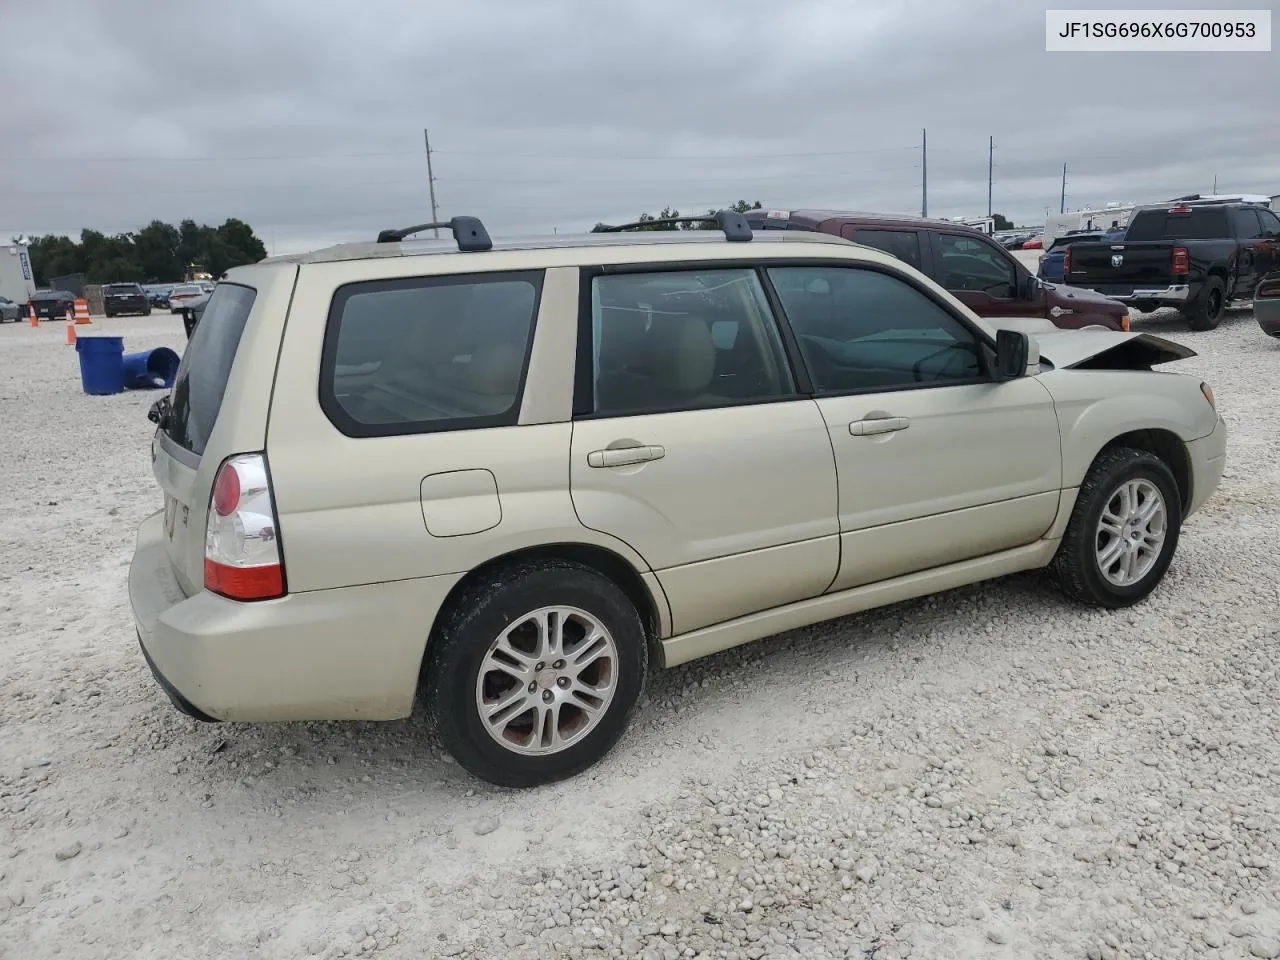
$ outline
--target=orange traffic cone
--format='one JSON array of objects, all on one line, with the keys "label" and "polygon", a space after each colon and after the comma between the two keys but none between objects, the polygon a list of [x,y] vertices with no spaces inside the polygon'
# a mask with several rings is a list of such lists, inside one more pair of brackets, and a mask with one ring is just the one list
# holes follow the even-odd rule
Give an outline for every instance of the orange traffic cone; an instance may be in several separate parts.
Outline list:
[{"label": "orange traffic cone", "polygon": [[83,298],[76,298],[74,309],[74,324],[91,324],[91,320],[87,304],[87,300]]},{"label": "orange traffic cone", "polygon": [[34,305],[33,303],[29,302],[30,324],[33,328],[38,328],[39,322]]},{"label": "orange traffic cone", "polygon": [[70,321],[66,323],[66,343],[69,345],[75,345],[77,341],[77,337],[75,328],[76,324]]}]

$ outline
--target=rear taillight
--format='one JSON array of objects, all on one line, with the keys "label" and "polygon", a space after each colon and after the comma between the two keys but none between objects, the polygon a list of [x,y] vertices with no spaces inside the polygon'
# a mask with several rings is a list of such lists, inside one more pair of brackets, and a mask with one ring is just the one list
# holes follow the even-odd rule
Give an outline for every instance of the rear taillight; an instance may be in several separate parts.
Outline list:
[{"label": "rear taillight", "polygon": [[220,466],[213,485],[207,523],[204,574],[204,589],[235,600],[263,600],[283,596],[285,592],[284,572],[279,543],[276,514],[265,458],[260,454],[243,454],[230,457]]},{"label": "rear taillight", "polygon": [[1063,256],[1063,267],[1064,275],[1070,272],[1071,268],[1071,248],[1067,247],[1064,251]]},{"label": "rear taillight", "polygon": [[1261,299],[1280,298],[1280,281],[1267,280],[1260,284],[1257,291],[1256,296]]},{"label": "rear taillight", "polygon": [[1173,248],[1171,256],[1171,272],[1176,275],[1189,273],[1190,263],[1188,250],[1184,247],[1178,246]]}]

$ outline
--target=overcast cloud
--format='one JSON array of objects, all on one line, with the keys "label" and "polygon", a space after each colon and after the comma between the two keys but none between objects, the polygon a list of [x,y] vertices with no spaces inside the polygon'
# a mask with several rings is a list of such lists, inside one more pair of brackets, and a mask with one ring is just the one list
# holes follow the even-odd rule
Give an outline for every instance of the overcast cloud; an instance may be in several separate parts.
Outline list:
[{"label": "overcast cloud", "polygon": [[[1027,0],[421,0],[166,0],[0,0],[6,60],[35,48],[46,58],[11,75],[0,100],[0,235],[130,230],[151,221],[246,219],[274,252],[284,253],[429,219],[422,128],[430,127],[440,215],[478,214],[494,233],[572,231],[671,205],[690,212],[745,199],[779,207],[817,206],[912,213],[920,210],[920,133],[928,129],[929,213],[943,216],[986,213],[987,137],[996,137],[994,210],[1033,224],[1058,207],[1062,163],[1068,163],[1067,206],[1210,191],[1280,193],[1277,54],[1046,54],[1044,9],[1107,5]],[[1212,7],[1212,0],[1161,0],[1159,7]]]}]

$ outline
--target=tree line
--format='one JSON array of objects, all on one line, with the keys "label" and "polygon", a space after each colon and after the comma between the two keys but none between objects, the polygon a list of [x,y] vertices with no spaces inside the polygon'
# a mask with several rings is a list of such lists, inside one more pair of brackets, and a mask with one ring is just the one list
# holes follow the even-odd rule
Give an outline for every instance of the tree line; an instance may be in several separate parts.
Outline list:
[{"label": "tree line", "polygon": [[[637,218],[637,223],[648,224],[652,221],[658,221],[675,218],[682,216],[678,210],[665,206],[658,214],[642,213]],[[713,221],[689,221],[673,225],[676,229],[685,230],[711,230],[718,229]],[[760,201],[749,203],[743,199],[726,208],[743,214],[751,210],[763,209]],[[634,229],[657,231],[671,229],[670,226],[659,223],[639,226]],[[706,215],[713,218],[717,211],[709,208]],[[688,216],[697,216],[695,213]]]},{"label": "tree line", "polygon": [[149,283],[170,283],[182,281],[193,266],[217,277],[229,268],[259,261],[267,255],[265,246],[246,222],[230,217],[217,228],[186,219],[176,226],[156,220],[136,231],[110,235],[87,229],[81,232],[79,241],[60,235],[41,236],[30,241],[29,252],[37,284],[47,285],[53,277],[83,274],[88,283],[130,282]]}]

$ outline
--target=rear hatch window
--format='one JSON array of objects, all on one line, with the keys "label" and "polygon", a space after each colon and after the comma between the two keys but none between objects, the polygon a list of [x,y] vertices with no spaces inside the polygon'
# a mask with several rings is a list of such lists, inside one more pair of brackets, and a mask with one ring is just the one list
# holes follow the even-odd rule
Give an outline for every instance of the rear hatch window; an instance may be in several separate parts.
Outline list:
[{"label": "rear hatch window", "polygon": [[1219,239],[1231,237],[1232,233],[1228,222],[1226,207],[1192,207],[1187,213],[1171,213],[1166,209],[1143,211],[1136,214],[1125,236],[1125,242],[1176,240]]},{"label": "rear hatch window", "polygon": [[170,440],[197,456],[202,455],[217,419],[232,366],[245,325],[254,303],[257,291],[245,286],[222,282],[214,291],[183,355],[172,391],[171,407],[165,431]]}]

